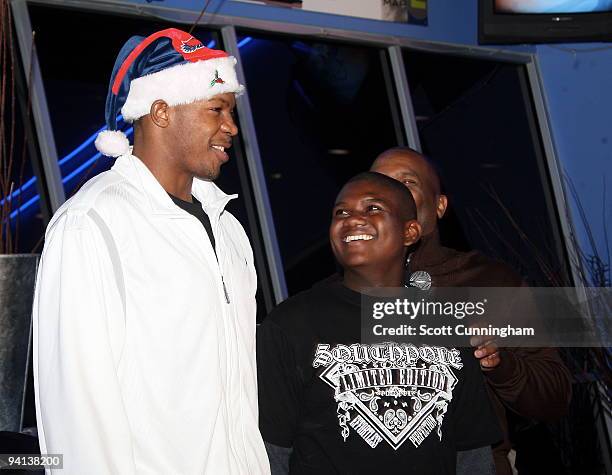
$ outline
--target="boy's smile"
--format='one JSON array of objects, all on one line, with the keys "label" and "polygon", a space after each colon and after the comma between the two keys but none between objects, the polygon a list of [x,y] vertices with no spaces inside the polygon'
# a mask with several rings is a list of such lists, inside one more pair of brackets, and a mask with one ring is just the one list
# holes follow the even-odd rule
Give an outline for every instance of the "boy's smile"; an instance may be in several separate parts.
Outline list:
[{"label": "boy's smile", "polygon": [[374,236],[369,234],[360,234],[358,235],[348,235],[343,238],[343,242],[350,243],[348,242],[363,241],[368,241],[374,239]]}]

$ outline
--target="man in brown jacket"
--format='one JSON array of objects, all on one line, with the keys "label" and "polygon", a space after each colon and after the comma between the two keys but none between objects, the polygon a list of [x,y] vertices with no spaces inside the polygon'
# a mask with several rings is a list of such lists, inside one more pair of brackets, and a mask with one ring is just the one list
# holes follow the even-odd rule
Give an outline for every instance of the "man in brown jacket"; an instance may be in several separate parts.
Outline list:
[{"label": "man in brown jacket", "polygon": [[[381,154],[372,165],[371,170],[391,177],[401,182],[410,189],[417,206],[417,216],[422,228],[422,238],[418,248],[407,258],[407,278],[415,271],[425,271],[431,276],[432,286],[443,287],[516,287],[525,285],[521,278],[505,264],[490,259],[475,251],[464,253],[440,245],[437,222],[445,213],[449,200],[441,193],[439,175],[425,156],[408,148],[393,148]],[[504,434],[504,441],[492,448],[497,475],[513,475],[508,455],[510,450],[508,415],[513,413],[526,418],[541,421],[548,421],[561,417],[567,410],[571,397],[571,376],[554,348],[523,348],[509,349],[499,348],[493,341],[477,347],[474,354],[479,360],[488,385],[490,395]],[[463,465],[459,456],[458,474],[462,464],[469,474],[469,456]]]}]

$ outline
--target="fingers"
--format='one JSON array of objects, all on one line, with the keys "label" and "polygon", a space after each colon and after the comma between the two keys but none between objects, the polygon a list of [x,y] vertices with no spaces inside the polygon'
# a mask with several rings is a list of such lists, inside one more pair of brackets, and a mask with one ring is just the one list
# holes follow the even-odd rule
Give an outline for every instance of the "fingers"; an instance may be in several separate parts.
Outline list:
[{"label": "fingers", "polygon": [[496,353],[497,353],[499,349],[497,345],[494,341],[490,341],[482,345],[478,346],[474,353],[476,358],[480,359],[491,356]]},{"label": "fingers", "polygon": [[477,335],[479,336],[472,336],[470,339],[470,345],[474,347],[478,347],[483,346],[490,342],[494,342],[495,340],[496,339],[489,337],[491,336],[483,336]]},{"label": "fingers", "polygon": [[495,353],[483,358],[480,360],[480,364],[481,368],[486,369],[492,369],[498,366],[501,362],[500,355],[499,357],[499,352],[495,352]]},{"label": "fingers", "polygon": [[473,355],[480,360],[480,366],[484,369],[492,369],[498,366],[501,361],[499,351],[499,349],[495,340],[486,340],[482,337],[476,336],[469,341],[472,345],[477,347]]}]

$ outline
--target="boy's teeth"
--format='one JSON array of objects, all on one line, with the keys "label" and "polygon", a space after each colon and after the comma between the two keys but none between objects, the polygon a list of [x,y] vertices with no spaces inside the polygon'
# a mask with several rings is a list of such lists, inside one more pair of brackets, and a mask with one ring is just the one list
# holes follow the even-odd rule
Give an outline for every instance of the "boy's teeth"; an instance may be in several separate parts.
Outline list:
[{"label": "boy's teeth", "polygon": [[224,152],[224,147],[215,145],[213,145],[212,148],[214,148],[223,152]]},{"label": "boy's teeth", "polygon": [[345,242],[349,242],[359,240],[369,240],[373,239],[373,235],[368,235],[365,234],[361,235],[347,236],[342,240]]}]

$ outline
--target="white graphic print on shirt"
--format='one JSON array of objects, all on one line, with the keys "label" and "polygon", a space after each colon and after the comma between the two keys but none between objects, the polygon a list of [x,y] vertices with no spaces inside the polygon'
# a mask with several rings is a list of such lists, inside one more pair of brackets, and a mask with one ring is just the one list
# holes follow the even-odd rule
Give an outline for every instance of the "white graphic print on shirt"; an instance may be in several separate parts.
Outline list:
[{"label": "white graphic print on shirt", "polygon": [[458,350],[431,346],[418,347],[408,344],[383,343],[374,345],[360,344],[345,345],[339,344],[331,348],[329,344],[318,344],[313,362],[313,368],[325,367],[319,377],[334,390],[334,398],[338,405],[338,417],[342,436],[345,442],[350,433],[349,425],[373,449],[384,439],[395,451],[408,439],[417,448],[436,427],[438,436],[442,440],[442,423],[448,404],[452,399],[452,392],[458,381],[453,369],[461,369],[463,364]]}]

